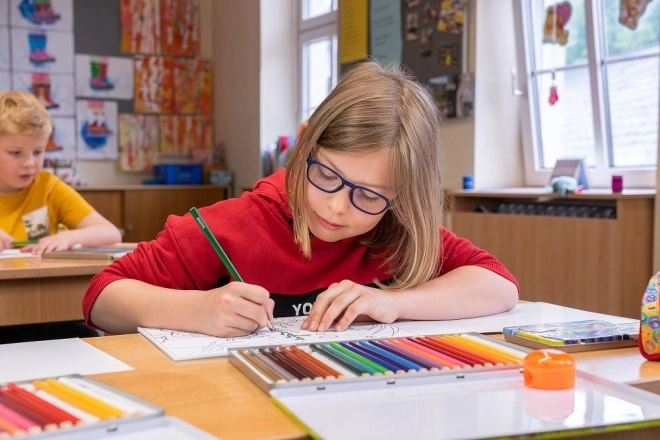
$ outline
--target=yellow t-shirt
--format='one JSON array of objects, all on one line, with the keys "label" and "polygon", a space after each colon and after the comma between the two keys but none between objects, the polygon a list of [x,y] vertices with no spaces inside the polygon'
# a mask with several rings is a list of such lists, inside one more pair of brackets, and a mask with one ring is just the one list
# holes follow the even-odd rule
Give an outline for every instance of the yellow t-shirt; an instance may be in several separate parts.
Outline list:
[{"label": "yellow t-shirt", "polygon": [[73,229],[87,216],[96,210],[77,192],[71,187],[49,172],[42,170],[36,177],[32,184],[17,194],[5,195],[0,194],[0,228],[9,234],[16,241],[35,240],[56,233],[58,224],[62,222],[68,229]]}]

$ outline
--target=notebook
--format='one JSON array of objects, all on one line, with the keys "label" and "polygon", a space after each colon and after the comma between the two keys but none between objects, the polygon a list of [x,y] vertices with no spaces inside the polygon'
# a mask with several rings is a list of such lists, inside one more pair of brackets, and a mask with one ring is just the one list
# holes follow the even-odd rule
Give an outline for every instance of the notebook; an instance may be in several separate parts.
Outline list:
[{"label": "notebook", "polygon": [[639,321],[633,321],[626,323],[616,323],[600,320],[581,320],[507,327],[503,328],[504,337],[506,341],[532,348],[555,348],[567,352],[575,352],[636,346],[639,332]]},{"label": "notebook", "polygon": [[134,247],[108,246],[98,246],[96,247],[83,247],[69,250],[46,253],[42,254],[42,258],[47,259],[89,259],[114,260],[119,258],[134,250]]}]

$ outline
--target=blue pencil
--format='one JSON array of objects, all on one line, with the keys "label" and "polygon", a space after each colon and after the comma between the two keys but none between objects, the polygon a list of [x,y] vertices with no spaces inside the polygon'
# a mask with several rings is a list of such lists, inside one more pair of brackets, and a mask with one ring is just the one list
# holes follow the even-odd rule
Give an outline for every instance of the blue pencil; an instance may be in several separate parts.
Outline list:
[{"label": "blue pencil", "polygon": [[395,365],[388,360],[380,356],[376,355],[371,352],[364,349],[358,345],[354,343],[346,342],[348,343],[339,343],[344,347],[382,366],[393,372],[404,371],[404,370]]},{"label": "blue pencil", "polygon": [[363,348],[379,354],[382,357],[390,359],[390,362],[400,366],[401,369],[406,370],[418,370],[423,367],[410,361],[393,353],[387,351],[367,341],[359,341],[358,344],[360,344]]},{"label": "blue pencil", "polygon": [[421,366],[426,369],[439,368],[435,365],[431,364],[428,360],[424,359],[417,355],[413,353],[403,350],[398,347],[391,344],[386,341],[382,340],[383,341],[370,341],[374,344],[383,349],[396,354],[404,358]]}]

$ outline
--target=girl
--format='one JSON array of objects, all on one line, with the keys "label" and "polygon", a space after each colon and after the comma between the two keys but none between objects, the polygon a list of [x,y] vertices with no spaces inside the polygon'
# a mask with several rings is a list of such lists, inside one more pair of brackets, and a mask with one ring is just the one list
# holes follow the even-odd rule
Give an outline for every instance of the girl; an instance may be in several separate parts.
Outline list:
[{"label": "girl", "polygon": [[234,282],[191,215],[171,216],[155,241],[140,244],[134,252],[112,264],[92,280],[82,304],[88,324],[113,333],[135,332],[137,326],[176,329],[226,337],[246,334],[266,326],[273,316],[307,316],[301,327],[310,331],[343,330],[357,318],[389,323],[399,319],[436,320],[466,318],[502,312],[515,307],[518,297],[516,280],[494,257],[441,227],[443,195],[441,191],[439,137],[440,115],[428,92],[396,67],[384,68],[374,62],[363,62],[349,71],[299,131],[287,168],[255,183],[253,191],[199,210],[245,282]]}]

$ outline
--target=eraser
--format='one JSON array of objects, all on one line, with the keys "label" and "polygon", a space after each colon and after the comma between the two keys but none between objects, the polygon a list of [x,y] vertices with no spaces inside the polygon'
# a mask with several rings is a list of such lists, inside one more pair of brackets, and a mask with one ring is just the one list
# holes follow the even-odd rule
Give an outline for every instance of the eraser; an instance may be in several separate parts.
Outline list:
[{"label": "eraser", "polygon": [[572,356],[559,350],[551,349],[542,349],[530,352],[523,360],[523,373],[525,386],[532,388],[546,390],[561,390],[573,388],[575,383],[575,361]]}]

